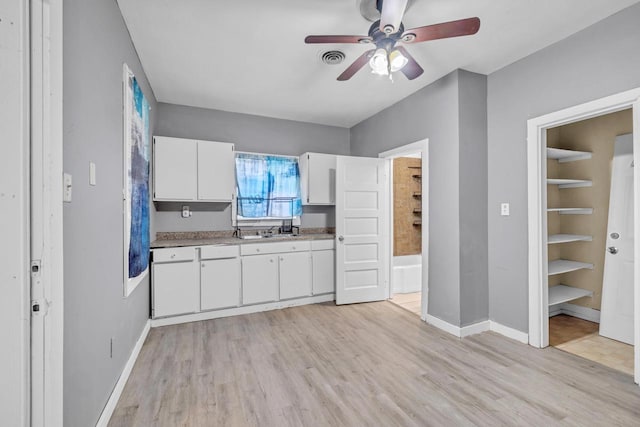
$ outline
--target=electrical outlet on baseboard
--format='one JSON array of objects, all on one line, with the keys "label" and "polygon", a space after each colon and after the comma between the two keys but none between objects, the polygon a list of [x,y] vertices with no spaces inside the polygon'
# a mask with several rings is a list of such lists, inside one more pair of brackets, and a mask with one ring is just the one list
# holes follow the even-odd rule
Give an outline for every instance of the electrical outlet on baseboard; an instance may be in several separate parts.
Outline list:
[{"label": "electrical outlet on baseboard", "polygon": [[501,203],[501,216],[509,216],[510,214],[510,204],[508,203]]}]

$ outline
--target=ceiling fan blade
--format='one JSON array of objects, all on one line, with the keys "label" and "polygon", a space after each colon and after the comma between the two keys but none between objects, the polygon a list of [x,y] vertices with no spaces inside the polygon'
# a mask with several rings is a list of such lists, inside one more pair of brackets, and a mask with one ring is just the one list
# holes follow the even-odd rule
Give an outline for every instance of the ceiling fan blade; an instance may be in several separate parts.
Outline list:
[{"label": "ceiling fan blade", "polygon": [[352,63],[337,79],[339,81],[344,81],[348,80],[365,65],[367,64],[369,60],[372,53],[376,51],[373,49],[365,52]]},{"label": "ceiling fan blade", "polygon": [[396,33],[399,29],[404,13],[406,9],[408,0],[383,0],[382,5],[380,24],[380,29],[383,33],[390,34]]},{"label": "ceiling fan blade", "polygon": [[409,62],[402,68],[400,70],[409,80],[413,80],[423,74],[424,70],[406,50],[403,46],[397,46],[396,48]]},{"label": "ceiling fan blade", "polygon": [[336,43],[367,43],[372,41],[372,38],[368,36],[342,35],[310,35],[305,38],[305,43],[309,44]]},{"label": "ceiling fan blade", "polygon": [[480,27],[480,19],[476,17],[421,27],[406,30],[402,35],[402,41],[409,43],[413,43],[469,35],[477,33]]}]

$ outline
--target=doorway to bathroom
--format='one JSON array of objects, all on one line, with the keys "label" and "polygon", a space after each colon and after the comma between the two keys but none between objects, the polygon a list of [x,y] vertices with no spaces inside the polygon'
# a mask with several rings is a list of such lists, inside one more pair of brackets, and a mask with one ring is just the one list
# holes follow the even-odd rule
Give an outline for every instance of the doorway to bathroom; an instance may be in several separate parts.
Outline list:
[{"label": "doorway to bathroom", "polygon": [[381,158],[387,159],[391,176],[389,192],[390,208],[390,237],[391,245],[389,265],[390,273],[389,298],[390,302],[419,316],[424,319],[426,315],[428,283],[428,243],[427,239],[428,223],[427,218],[428,208],[428,141],[426,139],[379,154]]}]

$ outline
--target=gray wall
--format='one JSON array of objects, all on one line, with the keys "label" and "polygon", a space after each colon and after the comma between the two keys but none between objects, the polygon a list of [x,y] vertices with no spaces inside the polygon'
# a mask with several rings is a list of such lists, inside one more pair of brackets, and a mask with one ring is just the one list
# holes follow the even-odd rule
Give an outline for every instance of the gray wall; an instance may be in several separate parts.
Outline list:
[{"label": "gray wall", "polygon": [[[486,168],[481,151],[486,149],[486,121],[483,127],[482,119],[486,114],[486,103],[483,97],[486,86],[485,77],[462,71],[455,71],[403,100],[351,128],[351,155],[364,156],[376,156],[381,152],[429,137],[429,302],[428,313],[455,325],[460,325],[462,320],[487,318],[486,295],[478,296],[480,303],[464,304],[465,317],[461,320],[461,290],[472,296],[486,292],[486,261],[462,246],[470,244],[478,249],[486,239],[486,221],[482,225],[483,217],[470,219],[468,214],[461,214],[461,210],[478,201],[477,210],[486,207],[486,189],[481,188],[486,181]],[[463,148],[471,150],[468,154],[460,151],[461,143]],[[461,189],[461,185],[470,185],[470,189]],[[477,235],[461,235],[461,231]]]},{"label": "gray wall", "polygon": [[[157,125],[154,135],[231,142],[235,143],[236,150],[286,155],[298,155],[308,151],[315,152],[346,155],[350,154],[349,129],[259,116],[168,104],[159,102]],[[206,205],[190,204],[194,211],[191,218],[183,219],[177,209],[179,205],[174,204],[156,203],[155,208],[155,231],[193,231],[226,230],[231,229],[231,213],[229,205]],[[305,207],[303,211],[302,227],[317,227],[334,226],[334,209],[330,207]]]},{"label": "gray wall", "polygon": [[[156,108],[156,103],[129,36],[116,2],[112,0],[69,0],[64,3],[64,170],[73,175],[73,202],[64,204],[64,278],[65,282],[64,361],[64,425],[70,427],[95,425],[149,316],[149,282],[147,278],[127,299],[123,298],[123,217],[122,212],[123,162],[122,65],[125,61],[136,75],[152,108],[151,114],[152,126]],[[97,186],[88,185],[89,161],[96,162]],[[110,340],[114,338],[114,357],[110,359]]]},{"label": "gray wall", "polygon": [[[487,76],[459,70],[459,134],[460,200],[459,204],[460,238],[460,303],[461,327],[488,319],[489,314],[488,295],[488,265],[487,252],[488,242],[487,219],[487,94]],[[431,212],[438,207],[430,207]]]},{"label": "gray wall", "polygon": [[[527,185],[526,134],[528,119],[640,86],[640,24],[640,4],[637,4],[570,37],[490,75],[488,79],[488,163],[488,203],[490,310],[490,319],[524,332],[528,330],[528,294]],[[511,202],[511,216],[501,217],[499,213],[500,202]]]}]

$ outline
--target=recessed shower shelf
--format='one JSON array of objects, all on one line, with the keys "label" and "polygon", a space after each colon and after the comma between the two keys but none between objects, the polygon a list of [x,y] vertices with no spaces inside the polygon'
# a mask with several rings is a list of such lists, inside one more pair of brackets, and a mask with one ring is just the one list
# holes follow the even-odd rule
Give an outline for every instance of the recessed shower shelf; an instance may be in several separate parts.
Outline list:
[{"label": "recessed shower shelf", "polygon": [[571,188],[588,187],[592,187],[592,180],[562,179],[547,179],[547,185],[558,185],[558,188],[563,189]]},{"label": "recessed shower shelf", "polygon": [[594,265],[590,263],[579,262],[570,260],[558,259],[559,260],[550,261],[548,264],[548,274],[549,276],[561,274],[579,270],[584,269],[593,269]]},{"label": "recessed shower shelf", "polygon": [[593,292],[587,290],[565,285],[557,285],[549,288],[548,305],[550,306],[574,300],[580,298],[588,296],[593,297]]},{"label": "recessed shower shelf", "polygon": [[582,241],[592,241],[592,236],[585,235],[563,234],[556,234],[548,236],[548,244],[553,244],[566,243]]}]

